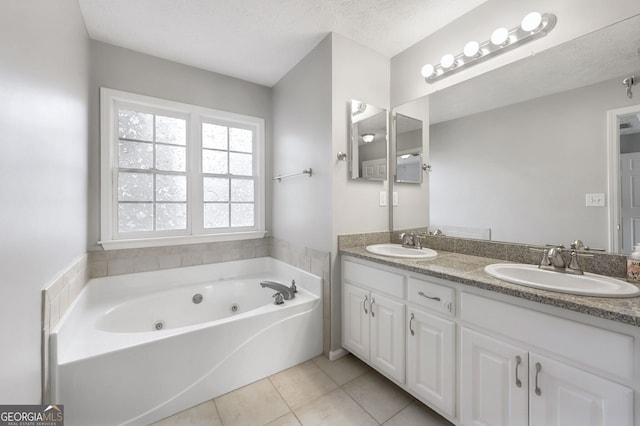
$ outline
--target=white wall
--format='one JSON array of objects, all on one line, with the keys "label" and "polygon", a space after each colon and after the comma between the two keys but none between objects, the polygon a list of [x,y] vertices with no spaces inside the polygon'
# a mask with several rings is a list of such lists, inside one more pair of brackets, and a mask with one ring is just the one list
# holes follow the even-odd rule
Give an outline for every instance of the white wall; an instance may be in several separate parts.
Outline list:
[{"label": "white wall", "polygon": [[266,122],[267,181],[266,204],[266,224],[268,229],[270,224],[271,200],[270,164],[271,142],[271,89],[267,87],[173,62],[92,40],[91,45],[90,130],[90,175],[89,186],[90,190],[89,209],[90,226],[87,244],[90,250],[100,250],[96,244],[99,238],[99,87],[106,87],[206,107],[264,118]]},{"label": "white wall", "polygon": [[[523,1],[501,0],[490,0],[392,58],[391,63],[391,104],[396,106],[494,69],[526,57],[533,53],[542,51],[626,18],[640,13],[640,3],[636,0],[616,0],[612,2],[597,0],[527,0]],[[428,84],[420,74],[421,67],[426,63],[437,64],[445,53],[459,54],[467,42],[474,39],[480,42],[488,40],[494,29],[503,26],[510,28],[515,27],[526,13],[535,11],[555,13],[559,22],[550,34],[524,47],[509,52],[460,72],[433,84]]]},{"label": "white wall", "polygon": [[0,353],[0,403],[5,404],[36,404],[40,402],[40,362],[41,290],[86,252],[87,217],[88,109],[89,42],[77,1],[71,0],[48,1],[8,0],[0,4],[0,122],[2,133],[2,154],[0,158],[0,282],[0,334],[2,342]]},{"label": "white wall", "polygon": [[273,176],[300,172],[304,169],[313,168],[312,177],[303,175],[273,182],[272,215],[272,236],[281,240],[327,252],[331,250],[331,160],[331,36],[329,35],[278,82],[273,88]]},{"label": "white wall", "polygon": [[585,193],[607,193],[607,124],[606,111],[637,104],[639,100],[627,98],[620,78],[474,115],[432,125],[430,146],[432,166],[430,197],[431,222],[440,225],[491,228],[493,240],[540,244],[568,244],[577,239],[592,247],[606,248],[608,243],[608,207],[585,207]]},{"label": "white wall", "polygon": [[366,47],[334,33],[332,39],[332,151],[329,158],[333,165],[332,182],[332,255],[332,310],[331,315],[332,323],[331,346],[334,351],[341,346],[341,308],[340,297],[341,293],[340,270],[337,253],[337,236],[341,234],[388,231],[389,227],[388,207],[379,207],[379,192],[388,190],[388,182],[353,180],[348,179],[347,163],[336,160],[337,152],[348,152],[348,102],[354,99],[381,107],[389,110],[390,102],[389,84],[390,80],[389,59]]}]

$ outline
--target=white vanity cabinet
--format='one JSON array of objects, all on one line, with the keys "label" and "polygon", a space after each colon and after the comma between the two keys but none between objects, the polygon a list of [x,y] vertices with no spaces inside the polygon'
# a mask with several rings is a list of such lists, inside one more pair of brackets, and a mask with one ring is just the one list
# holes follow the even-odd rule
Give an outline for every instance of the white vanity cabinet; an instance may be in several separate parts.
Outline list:
[{"label": "white vanity cabinet", "polygon": [[[404,316],[405,306],[400,300],[394,299],[393,295],[403,296],[403,276],[372,268],[353,262],[343,262],[343,316],[342,324],[343,346],[388,376],[401,383],[405,381],[405,355]],[[391,294],[384,296],[378,288]]]},{"label": "white vanity cabinet", "polygon": [[[463,293],[463,318],[469,322],[469,326],[463,326],[461,333],[461,360],[460,371],[461,423],[465,425],[491,425],[572,426],[576,425],[633,426],[633,390],[585,369],[591,366],[593,370],[633,376],[633,341],[632,337],[476,296]],[[505,337],[501,340],[470,328],[480,327]],[[529,349],[505,341],[515,339],[528,343]],[[552,358],[554,353],[569,360],[564,362]],[[553,354],[549,356],[538,354],[535,349]],[[574,367],[572,360],[583,368]]]}]

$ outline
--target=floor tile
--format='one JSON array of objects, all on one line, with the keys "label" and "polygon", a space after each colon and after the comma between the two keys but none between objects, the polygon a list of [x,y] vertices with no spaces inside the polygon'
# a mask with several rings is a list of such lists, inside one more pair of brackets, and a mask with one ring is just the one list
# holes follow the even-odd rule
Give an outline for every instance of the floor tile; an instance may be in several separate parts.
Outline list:
[{"label": "floor tile", "polygon": [[271,376],[270,380],[289,406],[293,409],[301,406],[337,388],[337,386],[313,361],[308,361]]},{"label": "floor tile", "polygon": [[211,400],[176,414],[153,424],[155,426],[222,426],[222,423],[218,414],[214,401]]},{"label": "floor tile", "polygon": [[240,426],[245,425],[249,426],[262,425],[266,424],[286,414],[290,411],[285,402],[277,391],[268,379],[263,379],[259,381],[216,398],[215,401],[221,419],[224,426]]},{"label": "floor tile", "polygon": [[293,411],[304,426],[356,426],[379,425],[376,421],[361,407],[341,389],[337,389]]},{"label": "floor tile", "polygon": [[384,423],[412,402],[413,398],[403,390],[375,371],[372,371],[346,384],[343,388],[349,395],[380,423]]},{"label": "floor tile", "polygon": [[417,425],[424,426],[452,426],[454,425],[424,405],[417,401],[415,401],[397,414],[384,424],[384,426],[413,426]]},{"label": "floor tile", "polygon": [[290,413],[275,420],[267,425],[265,426],[299,426],[301,425],[297,418],[296,417],[291,411]]},{"label": "floor tile", "polygon": [[314,358],[313,361],[335,382],[340,386],[354,379],[371,370],[371,368],[363,362],[351,354],[345,356],[334,361],[330,361],[329,358],[324,355]]}]

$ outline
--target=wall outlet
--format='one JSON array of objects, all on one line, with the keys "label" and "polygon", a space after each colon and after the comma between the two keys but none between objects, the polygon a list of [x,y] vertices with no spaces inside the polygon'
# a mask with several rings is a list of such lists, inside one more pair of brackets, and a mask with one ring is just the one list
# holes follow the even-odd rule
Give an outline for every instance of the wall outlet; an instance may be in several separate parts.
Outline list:
[{"label": "wall outlet", "polygon": [[603,193],[587,193],[586,196],[586,206],[589,207],[604,207],[605,205],[605,194]]},{"label": "wall outlet", "polygon": [[387,196],[385,191],[381,191],[379,194],[379,205],[380,207],[384,207],[387,206]]}]

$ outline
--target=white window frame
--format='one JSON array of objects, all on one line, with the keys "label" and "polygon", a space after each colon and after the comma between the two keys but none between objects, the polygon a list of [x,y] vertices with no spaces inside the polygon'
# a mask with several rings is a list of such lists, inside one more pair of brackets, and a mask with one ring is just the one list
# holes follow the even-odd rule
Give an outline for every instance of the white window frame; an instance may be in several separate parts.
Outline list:
[{"label": "white window frame", "polygon": [[[261,238],[265,236],[265,189],[266,183],[265,154],[265,119],[146,96],[102,87],[100,91],[100,119],[101,209],[101,238],[99,242],[105,250],[128,248],[136,248]],[[187,119],[186,169],[187,183],[187,230],[177,230],[119,234],[117,230],[117,179],[118,127],[117,114],[118,106],[138,107],[143,110]],[[253,129],[255,137],[255,149],[253,165],[253,172],[256,177],[256,185],[254,197],[255,223],[253,227],[243,228],[204,229],[202,221],[203,196],[202,149],[202,123],[216,120],[240,127]]]}]

